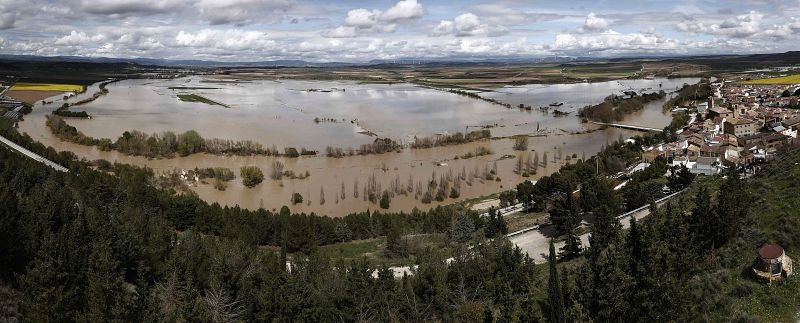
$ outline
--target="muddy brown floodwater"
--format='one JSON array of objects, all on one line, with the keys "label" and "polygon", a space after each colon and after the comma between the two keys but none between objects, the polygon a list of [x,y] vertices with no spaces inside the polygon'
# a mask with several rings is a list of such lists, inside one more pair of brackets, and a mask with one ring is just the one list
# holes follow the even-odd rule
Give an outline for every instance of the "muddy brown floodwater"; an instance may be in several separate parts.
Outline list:
[{"label": "muddy brown floodwater", "polygon": [[[88,160],[101,159],[148,167],[160,171],[214,167],[228,167],[238,175],[240,166],[251,165],[259,166],[265,174],[265,181],[253,188],[245,188],[238,177],[224,191],[217,190],[207,183],[190,187],[204,200],[232,206],[275,209],[287,204],[294,212],[313,212],[330,216],[342,216],[352,212],[378,209],[378,205],[363,199],[363,187],[373,176],[381,189],[389,189],[396,180],[406,187],[410,179],[415,189],[420,183],[449,174],[455,177],[461,173],[481,175],[497,166],[497,175],[502,181],[472,180],[471,186],[462,180],[459,200],[491,194],[514,186],[525,178],[514,172],[518,159],[538,153],[540,160],[548,153],[547,167],[540,167],[537,175],[527,178],[532,180],[555,171],[574,153],[577,157],[594,155],[607,143],[638,133],[612,128],[580,134],[569,133],[595,128],[591,125],[582,124],[574,114],[559,119],[538,111],[528,112],[502,107],[444,92],[406,85],[371,93],[378,101],[363,99],[357,108],[348,108],[347,101],[328,105],[331,92],[322,92],[319,104],[330,110],[329,117],[359,120],[380,134],[402,140],[410,135],[454,131],[483,120],[499,125],[491,130],[494,135],[532,134],[545,128],[548,136],[529,137],[529,152],[513,151],[513,139],[497,139],[429,149],[405,149],[398,153],[337,158],[317,157],[288,158],[263,156],[222,156],[199,154],[183,157],[150,160],[61,141],[53,136],[45,125],[45,116],[62,103],[58,97],[49,105],[38,104],[19,126],[33,138],[60,151],[66,150]],[[297,110],[262,108],[244,112],[235,110],[244,102],[204,93],[211,98],[232,105],[230,109],[198,103],[188,103],[162,98],[149,101],[150,96],[119,106],[120,102],[133,99],[124,93],[132,92],[168,96],[176,90],[163,90],[175,82],[136,80],[135,84],[119,82],[109,86],[110,93],[87,105],[70,108],[77,111],[86,110],[95,117],[91,120],[67,120],[80,130],[92,135],[116,138],[125,130],[145,128],[149,132],[195,128],[204,136],[231,139],[254,139],[266,145],[277,144],[304,145],[318,149],[325,145],[339,143],[346,147],[373,140],[353,131],[349,122],[331,127],[303,121],[284,128],[257,128],[237,133],[238,121],[249,118],[284,118],[291,113],[297,121],[312,118],[319,112],[295,114]],[[660,111],[663,100],[649,103],[645,109],[627,117],[626,123],[662,127],[669,123],[670,116]],[[389,211],[409,211],[416,207],[424,209],[457,201],[452,199],[424,204],[411,195],[394,195]],[[345,88],[347,94],[368,95],[373,85],[311,82],[302,84],[308,88]],[[441,109],[455,113],[461,103],[470,106],[462,112],[468,115],[452,120],[440,115],[427,120],[422,112],[408,112],[403,102],[413,105],[423,101],[428,114],[439,115]],[[285,164],[285,169],[299,173],[310,172],[310,178],[275,181],[269,178],[272,163],[277,160]],[[258,85],[279,84],[287,91],[265,90],[263,102],[285,95],[296,96],[295,85],[265,81]],[[494,154],[468,159],[453,159],[481,147],[490,148]],[[614,86],[607,84],[592,95],[600,98],[630,86]],[[192,78],[187,83],[219,88],[240,85],[211,84]],[[376,116],[369,102],[378,102],[389,111]],[[291,206],[290,197],[295,192],[304,196],[304,203]],[[161,84],[155,90],[135,89],[148,84]],[[696,82],[696,79],[673,80],[670,85]],[[208,109],[199,114],[185,113],[187,108]],[[357,179],[360,197],[354,198],[353,187]],[[510,101],[527,99],[500,93]],[[318,92],[301,91],[301,95],[314,95]],[[192,126],[182,128],[177,125],[184,121]],[[325,203],[321,204],[320,189],[324,191]],[[392,116],[400,121],[396,127],[391,121]],[[517,158],[500,159],[504,155],[513,155]],[[447,119],[437,129],[436,121]],[[171,103],[159,106],[160,99]],[[87,96],[97,88],[90,86]],[[200,122],[195,118],[214,118]],[[243,137],[252,132],[256,137]],[[434,91],[420,94],[413,91]],[[560,153],[563,159],[553,160]],[[212,120],[214,125],[202,126]],[[343,185],[345,198],[341,199]]]}]

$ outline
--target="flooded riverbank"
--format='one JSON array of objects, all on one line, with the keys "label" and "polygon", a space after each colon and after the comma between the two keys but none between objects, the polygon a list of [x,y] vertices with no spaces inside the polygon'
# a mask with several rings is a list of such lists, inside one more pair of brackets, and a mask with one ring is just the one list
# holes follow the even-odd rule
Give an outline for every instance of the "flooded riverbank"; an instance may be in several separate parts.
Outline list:
[{"label": "flooded riverbank", "polygon": [[[377,204],[364,200],[362,191],[357,199],[353,193],[356,180],[360,191],[372,176],[383,189],[388,189],[397,181],[405,185],[410,181],[415,186],[441,175],[467,173],[480,175],[496,166],[500,181],[471,178],[472,186],[462,181],[459,200],[491,194],[514,186],[525,178],[514,172],[518,158],[527,159],[528,154],[548,155],[547,166],[541,165],[535,178],[556,171],[568,156],[592,156],[608,143],[637,133],[619,129],[606,129],[573,135],[568,133],[596,129],[593,125],[584,124],[574,115],[556,118],[538,111],[528,112],[504,108],[481,101],[434,90],[419,94],[416,87],[406,86],[372,92],[379,101],[362,100],[361,107],[353,108],[345,103],[327,104],[329,100],[307,101],[307,105],[326,106],[335,119],[346,113],[387,136],[408,137],[407,127],[415,131],[443,132],[448,127],[458,129],[472,123],[499,117],[505,126],[491,129],[495,137],[534,133],[537,127],[551,130],[549,135],[530,138],[527,152],[514,151],[512,139],[488,140],[461,145],[426,149],[405,149],[398,153],[340,158],[313,157],[287,158],[260,156],[219,156],[200,154],[170,159],[146,159],[60,141],[51,134],[45,125],[45,116],[60,103],[55,102],[50,106],[37,105],[20,125],[20,130],[37,140],[58,150],[67,150],[89,160],[100,159],[150,167],[157,171],[163,171],[209,167],[224,167],[232,169],[237,175],[241,166],[256,165],[269,175],[273,161],[278,160],[295,173],[309,172],[310,178],[274,180],[268,178],[252,189],[245,188],[238,177],[223,191],[216,190],[210,183],[191,188],[206,201],[252,208],[277,209],[284,205],[291,205],[290,198],[294,192],[304,196],[304,203],[291,206],[293,211],[339,216],[352,212],[378,208]],[[231,109],[199,103],[177,108],[187,102],[163,98],[148,102],[140,99],[120,107],[128,93],[119,97],[117,91],[134,93],[148,91],[145,80],[137,80],[144,88],[138,88],[126,80],[108,86],[111,93],[75,110],[86,110],[95,117],[91,120],[68,120],[71,124],[90,135],[116,138],[122,131],[149,124],[151,132],[185,128],[171,128],[177,120],[185,120],[202,134],[229,139],[256,139],[266,145],[287,142],[298,145],[316,143],[354,145],[358,140],[371,141],[370,137],[350,131],[349,139],[328,132],[348,133],[336,127],[353,127],[350,121],[321,127],[312,121],[307,125],[290,124],[284,128],[257,127],[237,133],[238,121],[256,123],[260,121],[251,113],[236,112],[237,106],[241,110],[266,108],[247,107],[242,101],[226,100],[210,92],[201,94],[230,105]],[[669,122],[669,116],[661,111],[662,100],[647,104],[645,109],[629,116],[625,122],[661,128]],[[426,209],[437,205],[452,203],[453,199],[425,204],[411,196],[395,195],[390,204],[390,211],[409,211],[415,207]],[[455,101],[454,106],[429,105],[420,112],[411,112],[422,97],[440,97]],[[344,92],[314,92],[302,91],[291,95],[312,96],[322,93],[325,97],[337,93],[356,93],[355,96],[369,95],[369,89],[353,90],[347,87]],[[494,154],[467,159],[453,159],[473,151],[479,147],[490,148]],[[279,110],[282,117],[312,118],[315,114]],[[460,117],[435,128],[436,120],[454,113]],[[363,102],[385,102],[384,109],[369,107]],[[202,120],[211,111],[219,112],[219,117]],[[369,111],[382,111],[383,117],[371,118]],[[425,115],[439,115],[432,121],[426,121]],[[674,84],[688,83],[692,80],[674,80]],[[569,102],[570,96],[551,101]],[[401,122],[396,125],[391,124],[392,115]],[[198,109],[206,112],[195,114],[187,110]],[[321,204],[321,191],[325,193],[325,203]],[[502,155],[514,155],[515,158],[501,159]],[[261,100],[267,102],[276,98],[267,96]],[[208,87],[216,87],[221,85],[201,83]],[[608,94],[597,93],[600,100]],[[230,110],[234,111],[231,117],[225,114]],[[199,126],[206,123],[212,124],[205,128]],[[554,161],[559,152],[562,158]],[[160,123],[159,117],[168,119]],[[266,124],[281,124],[277,121]]]}]

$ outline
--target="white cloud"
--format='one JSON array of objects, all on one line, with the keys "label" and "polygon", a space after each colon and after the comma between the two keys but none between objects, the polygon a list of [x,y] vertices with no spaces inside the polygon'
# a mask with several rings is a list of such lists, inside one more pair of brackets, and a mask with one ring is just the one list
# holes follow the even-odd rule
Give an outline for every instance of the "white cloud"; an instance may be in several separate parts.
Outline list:
[{"label": "white cloud", "polygon": [[220,30],[212,29],[205,29],[195,33],[180,31],[175,38],[175,43],[180,46],[210,49],[217,49],[230,51],[245,50],[256,50],[274,48],[275,42],[269,39],[265,33],[253,31],[246,31],[235,29]]},{"label": "white cloud", "polygon": [[344,25],[321,32],[323,36],[335,38],[350,38],[365,34],[384,33],[393,33],[397,28],[398,24],[404,23],[410,20],[416,19],[424,15],[424,8],[415,0],[401,0],[384,12],[376,9],[370,10],[363,8],[359,8],[348,11],[347,15],[344,20]]},{"label": "white cloud", "polygon": [[384,20],[392,22],[395,21],[412,19],[422,17],[424,14],[424,9],[421,4],[418,3],[417,0],[401,0],[392,7],[387,10],[381,17]]},{"label": "white cloud", "polygon": [[456,17],[452,20],[441,20],[437,26],[433,30],[432,35],[436,36],[453,35],[458,37],[475,36],[488,36],[492,37],[505,35],[508,31],[505,27],[497,25],[496,27],[482,22],[479,17],[472,13],[465,13]]},{"label": "white cloud", "polygon": [[56,39],[55,44],[58,45],[72,46],[89,45],[93,45],[104,40],[105,36],[99,34],[92,36],[87,35],[85,32],[81,31],[79,32],[74,30],[69,33],[71,34]]},{"label": "white cloud", "polygon": [[350,26],[361,28],[371,28],[378,23],[378,19],[380,15],[380,11],[376,10],[371,11],[363,8],[358,9],[350,10],[347,15],[345,19],[345,25]]},{"label": "white cloud", "polygon": [[720,23],[711,23],[692,21],[685,21],[680,23],[676,26],[679,31],[691,34],[705,34],[719,36],[724,36],[736,38],[747,38],[757,35],[762,31],[761,24],[763,14],[756,11],[750,11],[749,13],[725,20]]},{"label": "white cloud", "polygon": [[583,26],[583,30],[589,32],[606,31],[609,27],[609,22],[605,19],[597,16],[593,13],[589,13],[589,15],[587,16]]}]

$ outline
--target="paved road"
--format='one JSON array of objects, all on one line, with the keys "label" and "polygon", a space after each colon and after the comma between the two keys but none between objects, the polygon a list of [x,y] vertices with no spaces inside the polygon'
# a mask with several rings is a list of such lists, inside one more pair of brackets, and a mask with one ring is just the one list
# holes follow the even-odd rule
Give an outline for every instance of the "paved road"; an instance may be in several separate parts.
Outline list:
[{"label": "paved road", "polygon": [[[555,236],[555,228],[549,224],[548,225],[536,226],[508,234],[509,240],[513,243],[518,246],[533,259],[535,263],[543,263],[547,262],[547,255],[549,252],[549,245],[550,237]],[[639,220],[650,214],[649,205],[647,205],[618,216],[622,226],[626,230],[629,226],[629,218],[634,217]],[[679,191],[656,201],[657,205],[661,206],[669,200],[683,191]],[[589,233],[580,236],[583,246],[588,246],[588,241]],[[556,249],[560,249],[564,244],[562,241],[555,243]]]},{"label": "paved road", "polygon": [[32,159],[42,163],[48,166],[53,168],[58,171],[64,172],[68,172],[68,169],[39,155],[32,152],[25,148],[20,146],[4,137],[0,136],[0,143],[2,143],[14,150],[15,150]]}]

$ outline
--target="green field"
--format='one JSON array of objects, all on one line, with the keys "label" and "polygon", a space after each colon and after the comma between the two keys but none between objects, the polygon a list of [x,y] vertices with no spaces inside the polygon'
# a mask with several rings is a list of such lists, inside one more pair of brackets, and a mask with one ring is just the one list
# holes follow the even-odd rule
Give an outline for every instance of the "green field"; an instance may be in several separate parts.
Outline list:
[{"label": "green field", "polygon": [[73,92],[81,92],[85,90],[84,86],[80,85],[69,84],[47,83],[28,83],[20,82],[12,86],[11,90],[28,91],[50,91]]},{"label": "green field", "polygon": [[768,85],[791,84],[800,84],[800,74],[791,75],[779,77],[768,78],[752,80],[742,82],[743,84],[764,85]]},{"label": "green field", "polygon": [[193,94],[179,94],[177,95],[180,100],[184,102],[196,102],[203,103],[211,105],[218,105],[223,107],[230,108],[227,105],[210,99],[199,95]]},{"label": "green field", "polygon": [[387,257],[385,253],[386,238],[382,237],[373,239],[359,240],[328,245],[318,247],[317,252],[333,260],[341,260],[348,262],[355,260],[368,259],[370,263],[391,266],[398,266],[414,264],[416,259],[415,254],[429,247],[449,253],[450,251],[446,236],[442,234],[426,234],[424,235],[413,235],[405,237],[413,247],[411,253],[408,257]]}]

